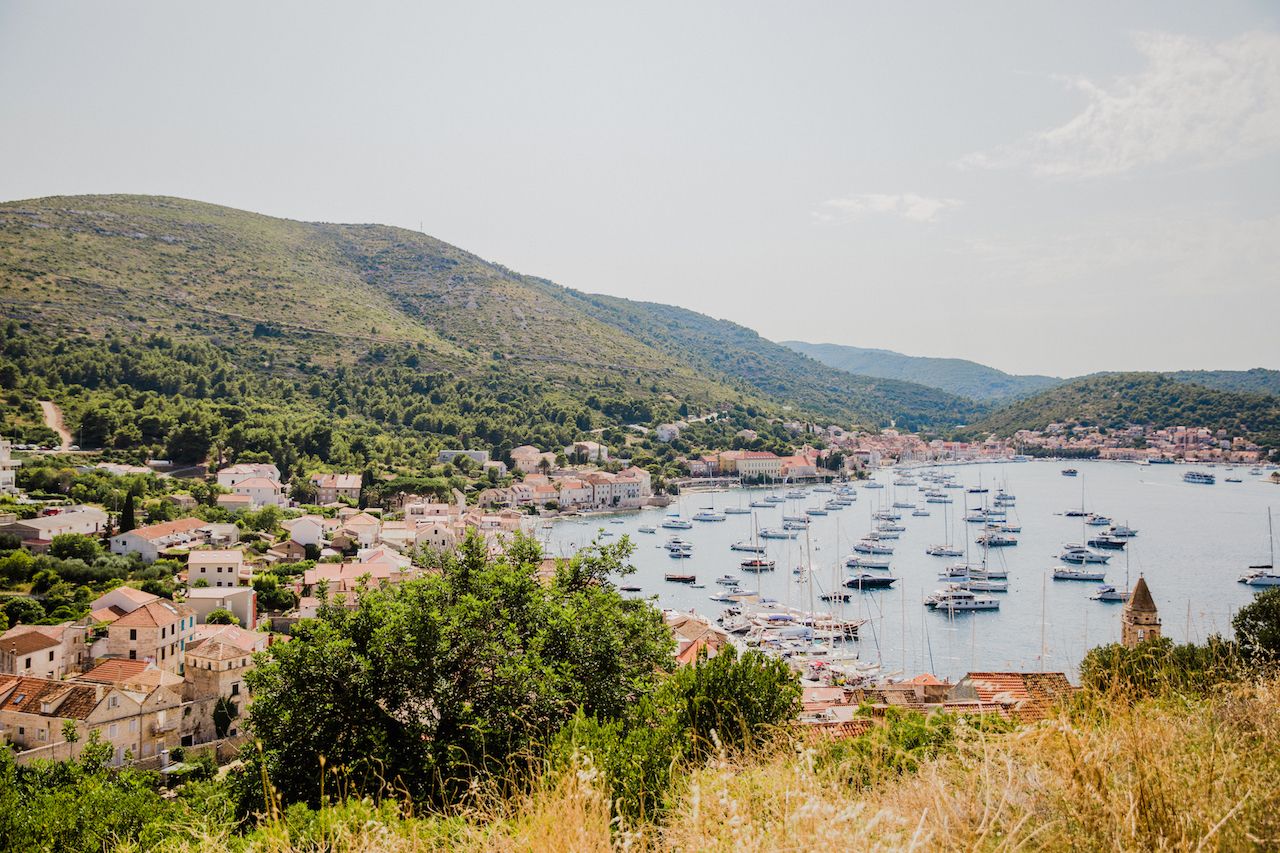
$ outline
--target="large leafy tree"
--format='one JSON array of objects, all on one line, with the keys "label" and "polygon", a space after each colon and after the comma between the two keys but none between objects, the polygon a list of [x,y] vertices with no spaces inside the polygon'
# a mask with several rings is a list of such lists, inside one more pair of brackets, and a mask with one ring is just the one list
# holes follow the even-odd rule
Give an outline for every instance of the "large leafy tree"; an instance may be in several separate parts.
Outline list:
[{"label": "large leafy tree", "polygon": [[1251,603],[1240,609],[1234,618],[1232,624],[1237,641],[1246,657],[1255,662],[1280,662],[1280,588],[1273,587],[1260,592]]},{"label": "large leafy tree", "polygon": [[551,578],[539,578],[540,546],[520,536],[496,558],[487,554],[484,540],[473,532],[454,555],[437,556],[437,574],[389,588],[361,592],[354,601],[330,600],[321,605],[317,618],[297,624],[292,642],[273,645],[248,680],[255,696],[250,712],[250,728],[261,742],[270,780],[286,800],[317,800],[325,773],[348,790],[375,793],[390,787],[421,800],[442,802],[454,799],[476,776],[506,770],[544,745],[577,710],[607,718],[621,715],[630,703],[651,690],[660,670],[671,665],[672,640],[652,606],[622,598],[607,578],[623,570],[632,546],[626,541],[584,550]]}]

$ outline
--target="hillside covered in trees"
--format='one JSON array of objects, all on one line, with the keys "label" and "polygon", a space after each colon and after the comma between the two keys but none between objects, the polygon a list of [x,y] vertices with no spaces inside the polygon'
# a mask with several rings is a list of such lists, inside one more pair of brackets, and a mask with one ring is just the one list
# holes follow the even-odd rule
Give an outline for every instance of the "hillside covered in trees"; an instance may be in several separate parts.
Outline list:
[{"label": "hillside covered in trees", "polygon": [[592,429],[673,419],[684,413],[736,409],[793,418],[809,416],[862,424],[949,428],[981,412],[970,402],[918,385],[870,380],[821,367],[740,327],[678,309],[591,297],[512,272],[420,233],[382,226],[300,223],[180,199],[138,196],[79,196],[0,204],[0,289],[11,325],[2,347],[5,431],[39,430],[33,401],[41,395],[60,403],[85,447],[158,446],[175,460],[195,459],[206,444],[230,440],[233,425],[263,446],[281,442],[323,451],[318,456],[345,465],[348,456],[409,458],[438,446],[539,444],[552,447]]},{"label": "hillside covered in trees", "polygon": [[1021,429],[1040,430],[1054,422],[1119,429],[1131,424],[1161,427],[1179,425],[1224,429],[1231,436],[1248,436],[1270,448],[1280,447],[1280,396],[1220,391],[1190,382],[1181,382],[1159,373],[1114,373],[1083,377],[1004,407],[973,425],[972,434],[995,433],[1006,437]]}]

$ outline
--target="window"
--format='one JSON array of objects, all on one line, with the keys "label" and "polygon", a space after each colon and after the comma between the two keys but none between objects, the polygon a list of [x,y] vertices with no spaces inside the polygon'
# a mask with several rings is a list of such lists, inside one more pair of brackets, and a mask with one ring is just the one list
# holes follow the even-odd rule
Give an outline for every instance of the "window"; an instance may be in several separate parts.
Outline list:
[{"label": "window", "polygon": [[136,650],[130,649],[129,652],[129,659],[136,659]]},{"label": "window", "polygon": [[137,638],[137,629],[130,629],[130,633],[129,637],[130,641],[135,641]]},{"label": "window", "polygon": [[137,719],[131,719],[129,727],[130,732],[136,732],[138,728],[138,723]]},{"label": "window", "polygon": [[231,685],[230,695],[235,696],[239,695],[240,691],[240,682],[236,682]]},{"label": "window", "polygon": [[113,723],[109,726],[108,735],[111,739],[117,737],[118,733],[118,725]]},{"label": "window", "polygon": [[25,660],[24,668],[30,669],[32,665],[32,658],[28,656]]},{"label": "window", "polygon": [[37,731],[37,736],[40,741],[45,741],[47,738],[47,731],[43,729]]},{"label": "window", "polygon": [[55,654],[53,650],[48,653],[48,661],[50,662],[54,661]]},{"label": "window", "polygon": [[160,655],[162,661],[166,658],[166,650],[163,646],[160,649]]},{"label": "window", "polygon": [[108,702],[108,707],[113,709],[119,706],[119,697],[114,695],[109,697]]}]

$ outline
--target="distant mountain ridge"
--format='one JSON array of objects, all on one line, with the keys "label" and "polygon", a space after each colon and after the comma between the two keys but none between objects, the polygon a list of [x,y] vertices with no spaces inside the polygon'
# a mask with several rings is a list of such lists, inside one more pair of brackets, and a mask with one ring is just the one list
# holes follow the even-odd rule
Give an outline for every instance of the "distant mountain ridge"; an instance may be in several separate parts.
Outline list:
[{"label": "distant mountain ridge", "polygon": [[888,350],[825,343],[815,344],[799,341],[782,341],[783,345],[834,368],[856,374],[918,383],[979,401],[998,402],[1029,395],[1061,383],[1062,379],[1050,376],[1010,374],[966,359],[911,356]]}]

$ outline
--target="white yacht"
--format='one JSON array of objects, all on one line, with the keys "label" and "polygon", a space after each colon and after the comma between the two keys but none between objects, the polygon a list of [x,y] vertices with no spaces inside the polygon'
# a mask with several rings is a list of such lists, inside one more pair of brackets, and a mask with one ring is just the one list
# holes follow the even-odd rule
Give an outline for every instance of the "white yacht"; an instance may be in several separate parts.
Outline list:
[{"label": "white yacht", "polygon": [[795,539],[798,535],[797,531],[772,528],[764,528],[759,531],[759,537],[765,539]]},{"label": "white yacht", "polygon": [[998,599],[988,596],[977,595],[973,592],[957,584],[953,584],[944,589],[938,590],[925,599],[925,605],[932,609],[949,611],[947,612],[962,611],[998,610],[1000,605]]},{"label": "white yacht", "polygon": [[1053,580],[1104,581],[1106,570],[1091,570],[1081,566],[1056,566],[1053,571]]},{"label": "white yacht", "polygon": [[1082,545],[1069,543],[1064,545],[1062,553],[1057,557],[1065,562],[1079,565],[1090,564],[1104,564],[1110,561],[1111,555],[1103,554],[1092,550]]},{"label": "white yacht", "polygon": [[657,528],[653,526],[649,525],[639,526],[638,531],[639,533],[648,534],[656,534]]},{"label": "white yacht", "polygon": [[890,561],[886,559],[878,559],[857,555],[849,556],[845,561],[845,567],[853,569],[869,569],[886,570],[890,568]]},{"label": "white yacht", "polygon": [[716,511],[711,508],[704,508],[693,515],[693,520],[701,522],[721,522],[726,521],[726,516],[721,512]]},{"label": "white yacht", "polygon": [[1129,594],[1128,590],[1118,590],[1115,586],[1108,584],[1104,584],[1098,588],[1090,597],[1091,600],[1107,602],[1124,602],[1128,600]]},{"label": "white yacht", "polygon": [[853,550],[861,554],[885,554],[890,555],[894,553],[893,547],[873,540],[864,539],[853,546]]},{"label": "white yacht", "polygon": [[687,519],[682,518],[678,516],[668,516],[661,524],[662,527],[668,529],[691,529],[693,526],[692,522]]},{"label": "white yacht", "polygon": [[926,554],[931,556],[942,557],[959,557],[963,556],[963,550],[946,545],[934,545],[926,549]]},{"label": "white yacht", "polygon": [[745,541],[741,541],[730,544],[730,550],[749,553],[762,554],[766,551],[765,546],[753,542]]},{"label": "white yacht", "polygon": [[1196,484],[1209,484],[1211,485],[1216,483],[1216,478],[1214,474],[1198,471],[1189,471],[1183,474],[1184,482]]}]

